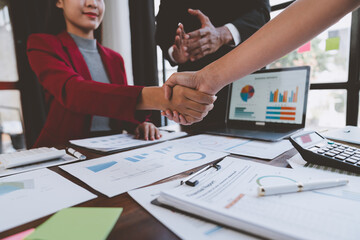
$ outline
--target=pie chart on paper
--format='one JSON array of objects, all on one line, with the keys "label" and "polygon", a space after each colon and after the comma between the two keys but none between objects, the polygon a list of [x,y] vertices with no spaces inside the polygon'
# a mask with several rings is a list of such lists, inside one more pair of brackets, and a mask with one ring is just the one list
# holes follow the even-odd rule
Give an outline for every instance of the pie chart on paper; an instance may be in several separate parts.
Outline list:
[{"label": "pie chart on paper", "polygon": [[249,85],[247,85],[243,87],[240,94],[241,99],[245,102],[249,101],[247,100],[253,97],[251,96],[253,96],[255,91],[253,86]]}]

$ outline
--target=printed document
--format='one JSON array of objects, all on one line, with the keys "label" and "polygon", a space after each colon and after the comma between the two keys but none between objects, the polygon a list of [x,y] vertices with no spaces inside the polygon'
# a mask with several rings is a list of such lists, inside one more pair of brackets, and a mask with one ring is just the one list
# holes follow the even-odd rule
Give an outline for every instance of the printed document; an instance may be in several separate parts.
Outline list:
[{"label": "printed document", "polygon": [[95,159],[78,163],[62,166],[61,168],[71,174],[83,181],[91,187],[109,197],[112,197],[130,190],[153,183],[157,181],[188,170],[225,157],[228,154],[205,149],[170,141],[159,144]]},{"label": "printed document", "polygon": [[228,157],[219,163],[221,169],[199,179],[199,184],[194,187],[182,185],[170,190],[163,191],[157,199],[161,203],[216,221],[224,225],[247,231],[265,237],[273,239],[360,239],[360,233],[357,228],[360,224],[360,178],[352,176],[346,176],[350,183],[345,186],[322,189],[311,191],[262,197],[257,197],[257,190],[258,186],[278,185],[322,179],[344,178],[344,175],[318,171],[316,175],[311,171],[296,170],[276,167],[249,161]]},{"label": "printed document", "polygon": [[184,132],[173,132],[161,131],[162,137],[159,139],[150,141],[149,139],[148,141],[141,139],[135,139],[133,134],[119,134],[107,136],[90,138],[77,140],[71,140],[70,143],[78,146],[103,152],[109,152],[129,149],[142,146],[148,145],[165,141],[188,135]]},{"label": "printed document", "polygon": [[250,240],[259,239],[253,236],[236,231],[205,221],[177,212],[151,204],[151,201],[159,196],[160,192],[169,189],[179,186],[180,180],[176,180],[165,183],[130,191],[129,195],[143,207],[157,219],[180,238],[183,239],[211,240],[211,239],[238,240]]},{"label": "printed document", "polygon": [[293,148],[291,144],[288,140],[284,140],[277,142],[273,142],[259,141],[247,139],[211,135],[203,134],[193,136],[173,141],[179,142],[183,142],[190,145],[196,146],[229,153],[233,154],[259,158],[264,159],[272,159]]},{"label": "printed document", "polygon": [[96,198],[97,196],[78,186],[52,171],[47,169],[37,170],[0,178],[0,232],[26,223],[51,214],[61,209],[69,207]]}]

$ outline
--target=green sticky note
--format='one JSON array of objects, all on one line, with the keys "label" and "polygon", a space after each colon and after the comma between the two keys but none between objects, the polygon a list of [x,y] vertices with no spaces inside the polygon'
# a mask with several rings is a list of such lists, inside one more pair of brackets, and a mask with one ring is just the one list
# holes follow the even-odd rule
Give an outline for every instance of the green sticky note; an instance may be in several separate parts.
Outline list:
[{"label": "green sticky note", "polygon": [[59,211],[44,223],[37,228],[32,234],[25,238],[27,240],[49,240],[47,239],[56,240],[77,240],[81,239],[92,240],[97,240],[106,239],[120,215],[123,209],[121,208],[94,208],[79,207],[75,208],[69,208]]},{"label": "green sticky note", "polygon": [[333,50],[338,50],[340,46],[340,37],[336,37],[332,38],[328,38],[326,41],[326,49],[325,49],[326,51]]}]

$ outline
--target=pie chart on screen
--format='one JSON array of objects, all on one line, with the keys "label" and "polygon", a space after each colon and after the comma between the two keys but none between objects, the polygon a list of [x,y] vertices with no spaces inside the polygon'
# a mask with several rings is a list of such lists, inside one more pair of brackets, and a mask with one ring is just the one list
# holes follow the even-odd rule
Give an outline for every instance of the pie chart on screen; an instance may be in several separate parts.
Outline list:
[{"label": "pie chart on screen", "polygon": [[253,97],[255,91],[253,87],[254,86],[248,85],[247,85],[243,87],[240,94],[241,99],[246,102],[248,101],[248,99],[252,98],[252,95]]}]

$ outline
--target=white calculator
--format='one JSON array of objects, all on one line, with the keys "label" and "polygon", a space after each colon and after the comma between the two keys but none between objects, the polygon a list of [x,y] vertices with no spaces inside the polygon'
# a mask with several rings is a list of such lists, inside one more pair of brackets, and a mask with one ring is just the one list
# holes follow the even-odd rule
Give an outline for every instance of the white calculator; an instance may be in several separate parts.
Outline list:
[{"label": "white calculator", "polygon": [[59,150],[55,148],[51,148],[43,147],[42,148],[38,148],[27,150],[20,151],[12,153],[0,154],[0,169],[5,168],[5,169],[10,168],[18,167],[20,166],[32,164],[60,158],[64,156],[66,154],[65,150]]}]

